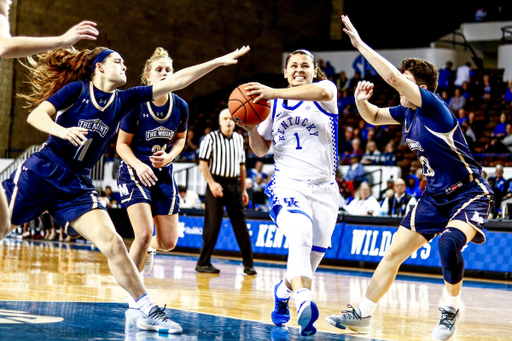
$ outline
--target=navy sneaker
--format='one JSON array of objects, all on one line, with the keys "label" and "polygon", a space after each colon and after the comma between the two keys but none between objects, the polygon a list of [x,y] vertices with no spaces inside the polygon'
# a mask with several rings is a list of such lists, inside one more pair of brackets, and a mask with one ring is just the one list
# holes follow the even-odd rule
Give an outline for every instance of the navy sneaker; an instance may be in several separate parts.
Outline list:
[{"label": "navy sneaker", "polygon": [[290,314],[288,305],[289,301],[289,298],[285,299],[280,299],[282,298],[277,297],[277,289],[282,282],[282,281],[274,286],[273,296],[275,303],[275,307],[271,314],[272,322],[277,326],[281,326],[286,323],[290,320]]}]

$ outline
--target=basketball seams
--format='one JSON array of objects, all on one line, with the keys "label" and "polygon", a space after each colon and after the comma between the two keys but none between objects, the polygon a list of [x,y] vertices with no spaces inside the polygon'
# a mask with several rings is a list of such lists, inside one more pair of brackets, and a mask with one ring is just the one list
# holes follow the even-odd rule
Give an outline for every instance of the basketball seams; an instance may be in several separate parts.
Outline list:
[{"label": "basketball seams", "polygon": [[[252,102],[256,96],[247,96],[245,89],[250,85],[246,84],[243,84],[234,89],[228,100],[228,106],[232,117],[236,120],[241,121],[245,124],[252,125],[257,125],[264,121],[263,117],[265,116],[265,112],[269,112],[272,106],[267,102],[263,104],[261,103],[254,103]],[[246,110],[244,112],[240,111],[241,106]]]}]

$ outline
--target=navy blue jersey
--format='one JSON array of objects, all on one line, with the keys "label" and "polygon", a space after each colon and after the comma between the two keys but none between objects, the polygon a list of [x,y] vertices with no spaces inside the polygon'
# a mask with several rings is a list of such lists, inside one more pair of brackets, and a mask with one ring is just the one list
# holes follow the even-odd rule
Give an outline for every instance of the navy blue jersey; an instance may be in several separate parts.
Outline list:
[{"label": "navy blue jersey", "polygon": [[135,106],[140,103],[152,100],[152,87],[136,87],[125,90],[117,90],[113,93],[105,93],[94,87],[92,82],[80,82],[69,83],[47,100],[54,106],[57,111],[56,123],[66,128],[75,127],[80,127],[88,129],[87,140],[82,146],[75,146],[69,141],[51,135],[47,141],[44,150],[49,151],[63,159],[74,169],[91,169],[103,154],[117,131],[121,119]]},{"label": "navy blue jersey", "polygon": [[122,119],[120,128],[127,133],[134,135],[130,143],[130,147],[137,158],[146,164],[151,165],[149,158],[152,154],[160,150],[167,152],[169,151],[175,140],[176,133],[181,133],[186,131],[188,127],[188,121],[189,111],[187,103],[178,96],[174,94],[170,94],[169,99],[164,106],[158,107],[151,102],[143,103],[133,108],[127,116]]},{"label": "navy blue jersey", "polygon": [[423,167],[423,173],[427,179],[426,191],[432,194],[445,192],[449,193],[480,176],[481,172],[481,167],[474,159],[456,119],[450,110],[440,97],[420,87],[422,99],[422,107],[414,110],[401,106],[390,108],[391,116],[403,125],[403,136],[411,150],[415,152]]}]

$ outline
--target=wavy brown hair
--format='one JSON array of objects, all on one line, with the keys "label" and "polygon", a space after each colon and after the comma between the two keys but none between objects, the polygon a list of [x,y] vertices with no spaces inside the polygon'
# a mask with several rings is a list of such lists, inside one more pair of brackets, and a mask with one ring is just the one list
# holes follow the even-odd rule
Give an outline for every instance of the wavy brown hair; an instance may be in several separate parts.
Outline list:
[{"label": "wavy brown hair", "polygon": [[435,65],[423,59],[417,58],[409,58],[402,60],[398,70],[402,73],[409,71],[413,75],[417,85],[425,85],[429,91],[434,92],[436,91],[438,83],[439,72]]},{"label": "wavy brown hair", "polygon": [[[173,65],[173,61],[168,52],[164,49],[160,47],[156,48],[152,55],[146,62],[141,75],[141,81],[143,85],[149,85],[149,81],[147,77],[147,75],[152,69],[152,63],[159,59],[167,59],[171,62],[171,66]],[[173,67],[172,66],[172,71],[174,71]]]},{"label": "wavy brown hair", "polygon": [[105,47],[97,47],[92,50],[79,50],[73,47],[69,47],[50,51],[40,54],[35,57],[27,57],[27,63],[23,65],[30,71],[30,81],[27,82],[32,89],[31,94],[18,94],[18,96],[27,100],[26,108],[32,108],[36,107],[67,84],[76,81],[85,81],[91,79],[91,69],[94,58],[102,51],[106,49]]}]

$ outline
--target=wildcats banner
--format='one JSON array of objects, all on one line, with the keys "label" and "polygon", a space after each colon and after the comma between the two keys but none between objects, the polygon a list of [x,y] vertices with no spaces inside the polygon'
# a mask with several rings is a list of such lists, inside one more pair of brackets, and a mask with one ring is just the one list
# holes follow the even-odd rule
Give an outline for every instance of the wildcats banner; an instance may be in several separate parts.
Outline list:
[{"label": "wildcats banner", "polygon": [[[325,258],[334,259],[356,261],[379,262],[394,238],[397,228],[385,226],[353,225],[344,223],[336,225],[332,238],[332,247],[325,253]],[[470,242],[463,251],[466,269],[502,272],[512,272],[512,233],[486,231],[487,241],[480,246]],[[251,239],[254,253],[260,253],[280,255],[286,255],[288,251],[287,239],[271,220],[247,220],[247,226]],[[202,232],[204,221],[204,217],[181,216],[179,226],[180,225],[178,247],[202,248]],[[404,262],[409,265],[441,267],[438,251],[438,239],[434,238],[431,242],[427,243]],[[229,220],[225,218],[222,223],[216,249],[227,251],[240,251]]]}]

